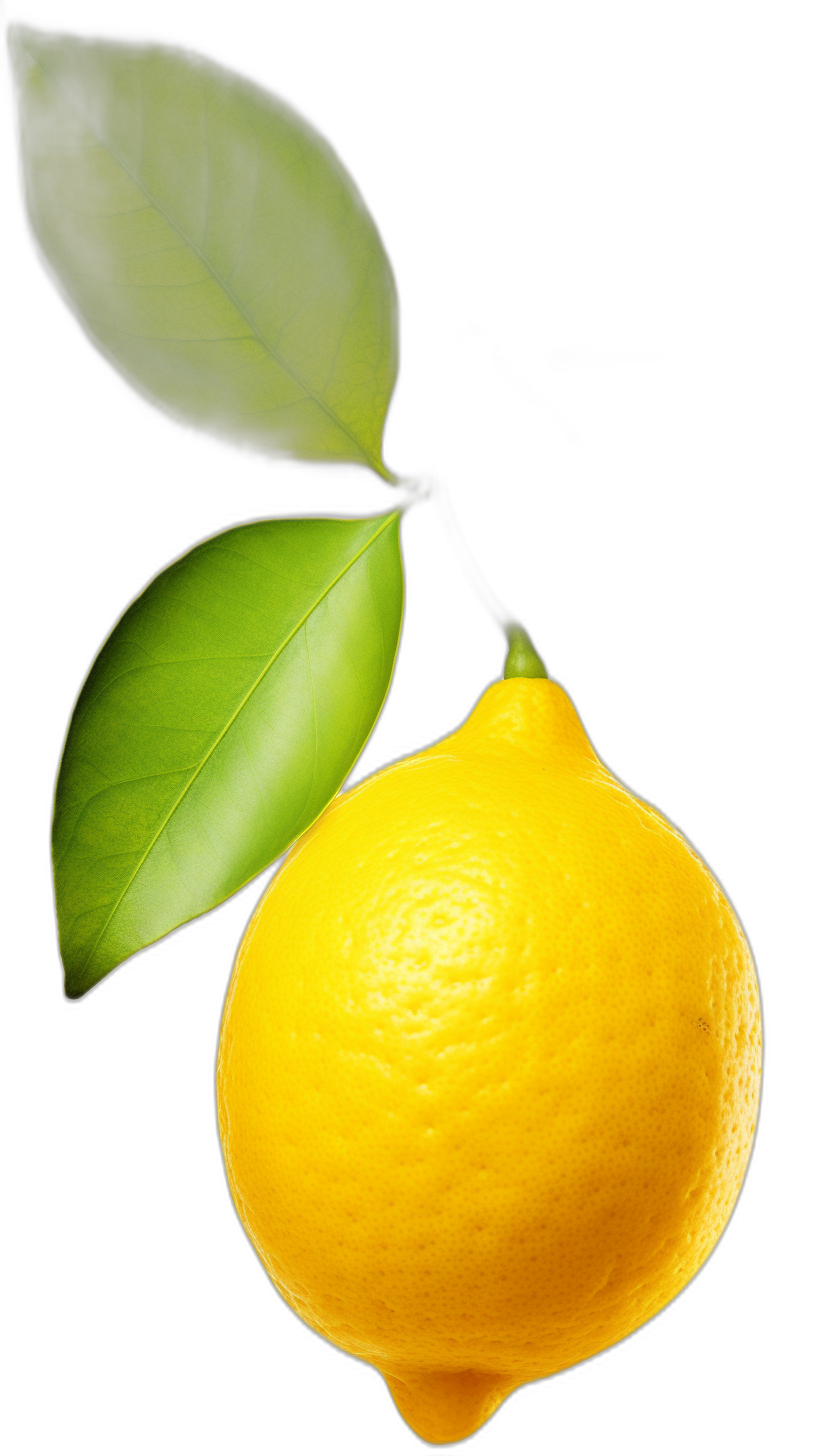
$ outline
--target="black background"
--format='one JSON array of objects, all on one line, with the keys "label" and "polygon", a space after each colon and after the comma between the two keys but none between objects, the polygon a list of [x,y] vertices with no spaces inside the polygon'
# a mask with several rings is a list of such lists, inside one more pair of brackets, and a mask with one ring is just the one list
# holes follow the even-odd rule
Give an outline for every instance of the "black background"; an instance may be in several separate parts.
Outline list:
[{"label": "black background", "polygon": [[[712,36],[671,63],[664,41],[595,36],[595,64],[588,68],[586,43],[468,17],[457,34],[441,32],[437,13],[400,10],[375,30],[363,10],[283,19],[267,6],[209,17],[179,4],[32,4],[6,17],[52,29],[163,39],[204,51],[280,92],[326,132],[361,185],[393,259],[402,302],[402,371],[386,434],[385,457],[395,470],[443,469],[493,586],[529,626],[553,676],[568,689],[600,754],[624,781],[680,825],[722,881],[753,942],[771,1022],[777,972],[768,861],[775,792],[755,773],[778,722],[770,658],[779,627],[777,558],[789,502],[769,481],[758,343],[766,310],[756,218],[764,205],[761,92],[741,95],[726,45]],[[87,345],[35,262],[19,215],[8,127],[13,375],[6,390],[23,558],[32,628],[25,645],[34,727],[28,747],[36,876],[23,1039],[31,1084],[23,1224],[37,1230],[28,1275],[42,1383],[72,1420],[107,1440],[142,1427],[172,1439],[263,1434],[273,1449],[417,1450],[377,1374],[318,1341],[273,1294],[229,1204],[213,1117],[213,1063],[223,992],[242,929],[266,879],[125,967],[79,1004],[64,1001],[52,915],[47,839],[52,781],[71,702],[106,629],[151,575],[201,537],[260,514],[365,514],[391,506],[394,494],[365,471],[298,469],[244,457],[175,428],[140,402]],[[772,1087],[747,1184],[722,1246],[690,1289],[648,1329],[586,1366],[518,1394],[474,1441],[474,1452],[510,1452],[558,1439],[647,1441],[643,1402],[662,1403],[667,1419],[733,1435],[741,1418],[723,1398],[723,1382],[750,1382],[759,1401],[775,1342],[771,1244]],[[412,512],[403,529],[409,598],[395,687],[354,779],[456,727],[504,662],[502,640],[463,585],[432,502]]]}]

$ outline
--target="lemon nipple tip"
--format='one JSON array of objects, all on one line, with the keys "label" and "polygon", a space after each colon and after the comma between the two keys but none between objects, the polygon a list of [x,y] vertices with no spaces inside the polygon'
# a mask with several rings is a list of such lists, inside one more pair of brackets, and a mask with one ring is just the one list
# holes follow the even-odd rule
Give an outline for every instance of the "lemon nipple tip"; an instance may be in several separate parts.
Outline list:
[{"label": "lemon nipple tip", "polygon": [[398,1410],[417,1435],[427,1442],[441,1444],[463,1440],[485,1423],[515,1386],[515,1382],[507,1376],[470,1370],[458,1371],[403,1370],[383,1372]]}]

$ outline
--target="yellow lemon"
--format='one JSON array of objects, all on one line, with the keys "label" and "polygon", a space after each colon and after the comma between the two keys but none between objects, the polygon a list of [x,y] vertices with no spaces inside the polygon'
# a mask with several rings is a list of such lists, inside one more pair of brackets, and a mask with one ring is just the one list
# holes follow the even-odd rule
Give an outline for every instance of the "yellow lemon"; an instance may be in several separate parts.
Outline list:
[{"label": "yellow lemon", "polygon": [[266,1269],[286,1301],[324,1337],[380,1368],[405,1419],[428,1442],[460,1440],[477,1428],[515,1387],[580,1362],[630,1333],[674,1298],[710,1253],[733,1208],[750,1152],[759,1094],[761,1025],[756,979],[746,939],[721,887],[675,827],[620,785],[596,757],[567,694],[549,680],[517,678],[491,685],[460,731],[340,796],[292,850],[250,923],[237,960],[224,1013],[218,1069],[219,1118],[227,1172],[237,1210]]}]

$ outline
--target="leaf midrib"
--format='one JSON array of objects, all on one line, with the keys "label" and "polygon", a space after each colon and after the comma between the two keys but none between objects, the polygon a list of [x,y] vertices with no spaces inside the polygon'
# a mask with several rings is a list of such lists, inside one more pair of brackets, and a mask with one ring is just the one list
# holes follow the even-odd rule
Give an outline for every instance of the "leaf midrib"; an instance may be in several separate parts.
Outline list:
[{"label": "leaf midrib", "polygon": [[87,970],[113,919],[144,864],[178,808],[256,690],[278,658],[329,593],[387,528],[400,515],[400,511],[394,511],[384,518],[378,528],[321,592],[272,655],[204,756],[187,783],[167,813],[124,886],[91,948],[77,971],[81,973]]},{"label": "leaf midrib", "polygon": [[34,56],[21,39],[21,47],[30,58],[33,65],[40,70],[64,102],[80,119],[87,129],[108,152],[155,209],[195,255],[220,287],[251,330],[252,336],[290,379],[312,400],[361,453],[372,470],[389,483],[393,483],[393,476],[382,461],[378,461],[334,411],[308,384],[261,334],[251,312],[243,305],[226,280],[199,246],[189,237],[184,229],[159,201],[138,174],[133,171],[117,150],[92,124],[41,61]]}]

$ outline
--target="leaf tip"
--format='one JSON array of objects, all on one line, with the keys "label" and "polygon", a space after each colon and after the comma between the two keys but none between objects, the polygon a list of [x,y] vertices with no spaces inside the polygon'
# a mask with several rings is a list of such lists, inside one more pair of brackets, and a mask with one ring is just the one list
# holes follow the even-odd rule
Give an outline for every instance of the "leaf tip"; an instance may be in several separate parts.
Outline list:
[{"label": "leaf tip", "polygon": [[67,1000],[74,1001],[79,1000],[87,994],[108,972],[103,972],[101,976],[88,973],[87,966],[77,966],[63,961],[64,973],[64,993]]}]

